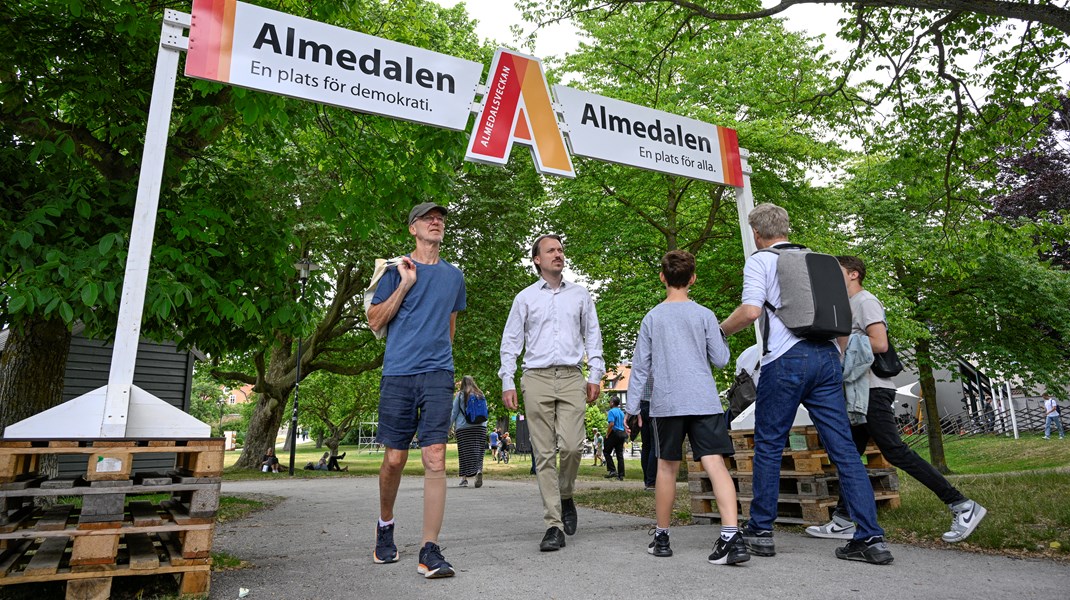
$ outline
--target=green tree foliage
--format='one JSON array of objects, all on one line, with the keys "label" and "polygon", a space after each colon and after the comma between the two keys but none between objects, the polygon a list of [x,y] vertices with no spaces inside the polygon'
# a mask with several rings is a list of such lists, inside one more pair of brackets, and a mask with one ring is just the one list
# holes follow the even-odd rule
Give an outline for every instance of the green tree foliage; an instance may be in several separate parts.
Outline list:
[{"label": "green tree foliage", "polygon": [[[752,183],[756,197],[798,209],[796,217],[802,223],[820,212],[822,197],[805,182],[808,170],[833,166],[847,154],[825,138],[829,130],[851,130],[838,115],[849,107],[841,96],[813,100],[833,82],[826,77],[833,63],[813,48],[811,39],[785,31],[778,22],[719,23],[704,21],[661,6],[638,5],[577,16],[577,22],[585,36],[578,51],[563,62],[560,72],[577,80],[569,84],[630,102],[738,129],[741,146],[751,150]],[[545,211],[552,230],[564,233],[569,264],[589,278],[595,288],[607,359],[612,363],[630,355],[642,315],[664,297],[664,287],[657,278],[662,254],[671,249],[687,249],[698,258],[698,279],[691,296],[724,317],[739,303],[741,280],[742,248],[733,188],[587,160],[579,160],[576,179],[557,183],[551,188],[555,200]]]},{"label": "green tree foliage", "polygon": [[[296,380],[296,338],[303,338],[302,372],[362,373],[379,365],[382,350],[367,333],[355,299],[367,281],[373,257],[397,254],[407,246],[403,219],[413,202],[451,195],[465,145],[464,135],[186,78],[178,78],[143,328],[145,336],[176,338],[215,357],[217,378],[256,385],[259,399],[247,445],[255,459],[275,437],[284,404]],[[80,320],[92,336],[109,337],[113,329],[163,8],[188,9],[188,4],[163,2],[133,5],[67,0],[33,0],[0,8],[3,53],[0,59],[0,126],[0,169],[3,173],[4,285],[2,320],[14,326],[0,374],[0,404],[32,404],[6,384],[30,381],[49,391],[47,402],[34,403],[31,414],[58,401],[61,385],[45,388],[40,380],[61,381],[62,359],[58,371],[5,366],[39,335],[41,321],[62,332]],[[479,60],[487,58],[462,7],[448,9],[420,0],[311,5],[280,0],[269,7],[406,43]],[[300,303],[292,263],[305,254],[324,266]],[[53,357],[66,343],[52,344],[41,352]]]},{"label": "green tree foliage", "polygon": [[205,369],[195,368],[193,381],[190,396],[190,408],[189,413],[196,418],[212,426],[212,437],[222,437],[222,421],[228,410],[227,402],[228,398],[223,386],[210,377]]},{"label": "green tree foliage", "polygon": [[379,379],[376,372],[372,371],[355,376],[342,376],[320,371],[302,382],[299,404],[300,422],[304,427],[310,427],[314,430],[322,427],[324,434],[323,444],[327,446],[333,454],[337,454],[340,441],[354,428],[362,422],[375,420],[378,401],[378,389]]}]

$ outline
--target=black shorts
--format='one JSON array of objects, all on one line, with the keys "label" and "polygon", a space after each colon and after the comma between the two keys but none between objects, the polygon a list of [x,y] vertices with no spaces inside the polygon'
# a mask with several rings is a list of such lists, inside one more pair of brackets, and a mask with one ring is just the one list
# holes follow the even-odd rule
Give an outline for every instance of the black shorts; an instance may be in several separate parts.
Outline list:
[{"label": "black shorts", "polygon": [[658,458],[670,461],[682,461],[682,447],[685,433],[689,441],[694,460],[698,461],[704,456],[711,455],[734,456],[734,450],[723,413],[709,415],[693,415],[662,417],[653,417],[656,450]]}]

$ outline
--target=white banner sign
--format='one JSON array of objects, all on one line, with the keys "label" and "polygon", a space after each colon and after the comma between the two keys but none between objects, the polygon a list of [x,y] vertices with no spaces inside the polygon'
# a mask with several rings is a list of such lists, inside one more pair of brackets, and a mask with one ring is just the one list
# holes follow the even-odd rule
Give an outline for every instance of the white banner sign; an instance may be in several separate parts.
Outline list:
[{"label": "white banner sign", "polygon": [[556,85],[553,90],[562,109],[571,149],[574,154],[620,164],[738,187],[744,185],[737,138],[735,130],[563,86]]},{"label": "white banner sign", "polygon": [[481,64],[233,0],[194,0],[185,75],[386,116],[456,130],[465,130],[469,119],[470,110],[483,68]]}]

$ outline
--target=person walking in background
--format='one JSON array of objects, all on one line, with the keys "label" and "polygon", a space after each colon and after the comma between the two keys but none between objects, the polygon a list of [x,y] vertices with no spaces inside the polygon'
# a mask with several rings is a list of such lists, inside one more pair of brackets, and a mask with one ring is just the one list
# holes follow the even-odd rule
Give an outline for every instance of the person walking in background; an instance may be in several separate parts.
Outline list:
[{"label": "person walking in background", "polygon": [[694,256],[687,251],[675,250],[663,255],[659,277],[666,288],[666,299],[648,312],[642,321],[634,351],[628,397],[643,397],[650,416],[643,416],[641,406],[629,405],[629,414],[640,414],[640,427],[651,425],[658,441],[655,499],[657,524],[647,552],[658,557],[672,557],[669,529],[676,493],[676,479],[683,457],[682,448],[685,436],[690,443],[694,460],[699,461],[711,482],[720,516],[721,532],[707,561],[717,565],[745,563],[750,557],[739,531],[735,485],[723,459],[734,452],[710,364],[722,369],[728,362],[729,350],[713,312],[689,299],[689,290],[696,280]]},{"label": "person walking in background", "polygon": [[787,253],[802,250],[788,241],[790,225],[787,211],[773,204],[761,204],[753,209],[748,217],[758,251],[745,260],[742,303],[720,326],[727,336],[752,325],[765,311],[769,316],[764,325],[767,351],[762,358],[754,416],[753,497],[749,519],[740,529],[750,554],[774,557],[773,525],[777,515],[782,454],[800,403],[806,407],[830,458],[836,464],[842,495],[857,526],[855,536],[835,553],[838,558],[888,565],[893,559],[877,520],[873,489],[850,434],[839,349],[833,341],[803,339],[794,334],[776,314],[783,305],[777,266],[781,256],[776,252],[764,252],[760,250],[772,249]]},{"label": "person walking in background", "polygon": [[416,248],[395,267],[391,267],[382,275],[368,311],[368,325],[374,331],[386,330],[387,335],[380,388],[377,441],[386,446],[379,476],[380,507],[373,561],[378,564],[397,562],[399,554],[394,539],[394,507],[410,447],[417,433],[424,471],[423,502],[423,525],[418,572],[428,578],[452,577],[456,571],[442,555],[438,540],[445,510],[446,490],[445,451],[450,421],[450,408],[454,385],[454,369],[452,349],[457,313],[467,307],[464,277],[458,268],[440,258],[440,251],[445,232],[447,209],[430,201],[413,207],[407,220],[409,233],[414,237]]},{"label": "person walking in background", "polygon": [[[563,279],[565,257],[561,236],[544,234],[535,240],[530,255],[540,279],[515,296],[503,333],[500,350],[501,366],[499,373],[503,387],[503,402],[508,410],[517,410],[518,402],[514,380],[517,358],[524,352],[521,381],[528,424],[547,529],[540,544],[540,551],[557,551],[565,546],[565,536],[576,533],[578,516],[572,495],[583,452],[585,404],[593,404],[600,393],[600,383],[605,370],[600,329],[593,300],[585,287]],[[581,366],[586,356],[588,375],[585,382]]]},{"label": "person walking in background", "polygon": [[[620,481],[624,479],[625,470],[623,449],[628,436],[625,424],[624,414],[620,407],[620,399],[615,397],[611,401],[611,408],[607,414],[607,434],[605,442],[604,455],[607,472],[605,478],[616,478]],[[614,453],[617,457],[616,466],[613,457]]]},{"label": "person walking in background", "polygon": [[1063,425],[1061,421],[1061,416],[1058,404],[1054,397],[1049,393],[1043,393],[1044,400],[1045,418],[1045,432],[1044,439],[1050,439],[1051,426],[1054,423],[1058,430],[1060,440],[1065,438]]},{"label": "person walking in background", "polygon": [[[868,384],[868,405],[864,423],[852,426],[851,430],[857,452],[862,455],[871,438],[875,442],[885,459],[923,484],[951,509],[953,517],[950,529],[941,536],[944,541],[953,543],[965,540],[985,517],[987,510],[978,503],[967,498],[957,489],[935,468],[907,446],[900,436],[894,413],[896,386],[891,379],[878,377],[870,368],[865,377]],[[852,318],[852,335],[866,336],[874,355],[888,350],[887,322],[883,305],[875,296],[862,286],[867,272],[863,260],[853,256],[836,257],[841,266],[850,301]],[[857,528],[851,520],[845,501],[841,495],[831,520],[823,525],[806,527],[806,533],[814,537],[851,540]],[[841,347],[846,348],[847,341],[841,339]]]},{"label": "person walking in background", "polygon": [[490,433],[490,439],[489,443],[491,454],[492,459],[497,459],[498,448],[499,434],[499,429],[495,428],[495,430]]},{"label": "person walking in background", "polygon": [[459,473],[461,480],[458,487],[468,487],[468,477],[475,477],[474,487],[481,488],[483,481],[483,462],[487,440],[486,421],[478,423],[471,423],[471,417],[465,413],[465,406],[470,396],[482,398],[485,403],[485,396],[471,376],[464,376],[460,383],[458,392],[454,397],[451,419],[457,441],[459,465]]}]

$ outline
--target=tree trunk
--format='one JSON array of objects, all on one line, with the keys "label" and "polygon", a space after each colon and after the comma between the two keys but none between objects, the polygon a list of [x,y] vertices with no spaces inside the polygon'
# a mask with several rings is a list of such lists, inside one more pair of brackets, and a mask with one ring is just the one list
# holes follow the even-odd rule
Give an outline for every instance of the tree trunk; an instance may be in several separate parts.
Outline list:
[{"label": "tree trunk", "polygon": [[0,359],[0,431],[7,426],[25,419],[60,404],[63,398],[64,377],[71,338],[71,332],[61,318],[55,317],[50,319],[41,318],[29,320],[17,328],[12,328]]},{"label": "tree trunk", "polygon": [[921,394],[925,409],[925,417],[930,453],[930,462],[940,473],[947,474],[951,472],[947,465],[942,440],[942,428],[938,409],[935,382],[932,366],[931,346],[928,340],[919,340],[916,346],[918,371],[921,387]]},{"label": "tree trunk", "polygon": [[332,436],[324,440],[324,445],[326,445],[330,452],[330,456],[337,456],[340,438]]},{"label": "tree trunk", "polygon": [[266,453],[269,448],[274,448],[282,418],[286,400],[273,397],[270,392],[258,394],[259,399],[250,420],[242,453],[235,465],[238,468],[246,468],[255,469],[260,467],[261,459]]}]

